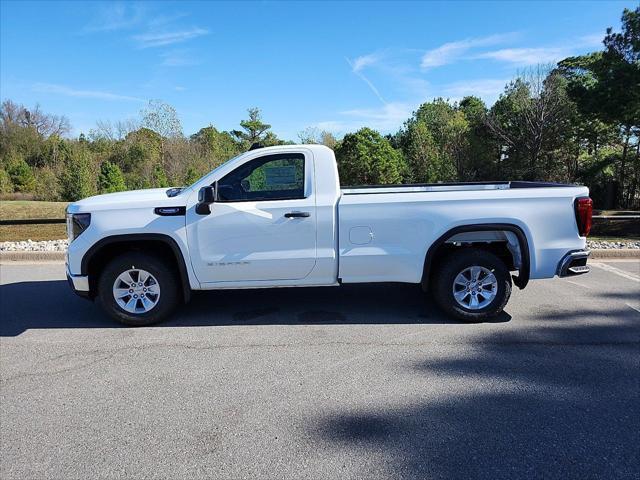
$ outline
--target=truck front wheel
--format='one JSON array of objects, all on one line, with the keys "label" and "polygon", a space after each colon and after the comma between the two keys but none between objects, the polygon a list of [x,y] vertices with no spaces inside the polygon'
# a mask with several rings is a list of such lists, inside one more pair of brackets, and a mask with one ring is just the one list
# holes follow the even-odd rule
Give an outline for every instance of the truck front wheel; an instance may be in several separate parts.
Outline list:
[{"label": "truck front wheel", "polygon": [[451,254],[442,262],[433,279],[434,287],[434,299],[443,311],[456,318],[468,322],[479,322],[499,315],[503,310],[509,299],[511,292],[511,279],[509,271],[505,265],[496,255],[480,249],[466,248]]},{"label": "truck front wheel", "polygon": [[138,252],[127,252],[115,258],[108,263],[99,276],[98,285],[98,298],[101,305],[110,316],[122,323],[132,326],[141,326],[153,324],[167,318],[177,305],[179,298],[178,281],[173,271],[169,268],[158,258]]}]

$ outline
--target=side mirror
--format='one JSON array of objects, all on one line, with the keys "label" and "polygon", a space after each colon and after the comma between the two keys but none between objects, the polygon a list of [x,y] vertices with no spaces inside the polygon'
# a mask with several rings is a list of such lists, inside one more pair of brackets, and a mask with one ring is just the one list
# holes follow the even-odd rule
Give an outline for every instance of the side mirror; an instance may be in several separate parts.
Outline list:
[{"label": "side mirror", "polygon": [[214,187],[210,186],[201,187],[198,193],[198,203],[196,206],[196,213],[203,215],[207,215],[211,213],[210,209],[210,205],[215,202],[215,192]]}]

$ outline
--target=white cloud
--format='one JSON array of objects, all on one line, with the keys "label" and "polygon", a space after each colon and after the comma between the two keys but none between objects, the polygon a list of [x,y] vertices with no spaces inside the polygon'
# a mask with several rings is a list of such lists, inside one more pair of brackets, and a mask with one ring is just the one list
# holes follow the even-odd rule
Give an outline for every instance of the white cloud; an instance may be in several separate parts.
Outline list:
[{"label": "white cloud", "polygon": [[184,12],[174,14],[166,15],[158,15],[147,20],[147,24],[150,28],[163,26],[171,23],[182,18],[189,16],[190,15]]},{"label": "white cloud", "polygon": [[164,46],[184,42],[208,34],[208,30],[197,27],[193,27],[192,29],[161,33],[157,32],[152,32],[133,36],[133,38],[138,44],[139,48],[147,48]]},{"label": "white cloud", "polygon": [[578,42],[579,46],[586,47],[591,47],[595,48],[598,47],[603,48],[603,42],[605,35],[604,33],[595,33],[593,34],[585,35],[578,38]]},{"label": "white cloud", "polygon": [[130,5],[120,2],[112,2],[114,3],[101,4],[96,16],[89,24],[84,27],[83,32],[87,33],[112,31],[131,28],[143,21],[145,12],[144,7],[140,4],[134,4]]},{"label": "white cloud", "polygon": [[371,66],[377,64],[381,60],[382,56],[380,53],[372,53],[366,55],[360,56],[349,62],[352,67],[353,72],[355,73],[359,72],[366,67]]},{"label": "white cloud", "polygon": [[491,59],[508,63],[518,66],[527,66],[541,64],[554,63],[564,58],[571,53],[568,49],[560,47],[542,47],[538,48],[516,48],[504,49],[486,52],[478,55],[475,58]]},{"label": "white cloud", "polygon": [[470,95],[480,96],[484,98],[489,97],[496,97],[503,91],[505,86],[511,79],[473,79],[464,81],[454,82],[443,87],[442,91],[446,96],[457,97],[462,97]]},{"label": "white cloud", "polygon": [[395,131],[408,119],[415,107],[416,106],[407,103],[397,102],[391,102],[379,108],[374,108],[356,109],[340,112],[341,119],[320,122],[315,125],[319,129],[328,131],[338,135],[357,130],[363,127],[368,127],[384,133]]},{"label": "white cloud", "polygon": [[199,62],[189,55],[189,52],[185,50],[171,50],[163,53],[159,55],[163,60],[160,65],[167,67],[171,67],[188,66],[197,65]]},{"label": "white cloud", "polygon": [[381,103],[386,104],[386,100],[382,96],[379,91],[376,87],[360,70],[368,63],[361,61],[359,66],[356,63],[357,60],[365,57],[359,57],[353,62],[345,57],[346,61],[347,61],[351,68],[353,73],[355,74],[365,82],[373,93],[379,99]]},{"label": "white cloud", "polygon": [[495,45],[514,39],[517,35],[516,33],[509,33],[505,34],[497,34],[484,37],[475,38],[446,43],[434,49],[428,51],[422,56],[421,67],[424,69],[445,65],[453,63],[469,50],[480,47]]},{"label": "white cloud", "polygon": [[188,13],[182,12],[167,14],[152,14],[147,6],[142,3],[112,2],[100,5],[93,19],[83,29],[83,33],[90,33],[131,29],[135,27],[145,27],[151,30],[170,24],[182,18],[189,16]]},{"label": "white cloud", "polygon": [[144,101],[143,99],[136,97],[117,94],[105,91],[89,90],[81,90],[62,85],[43,83],[38,83],[33,86],[33,90],[37,92],[57,94],[66,96],[82,98],[89,98],[112,101],[131,101],[140,102]]}]

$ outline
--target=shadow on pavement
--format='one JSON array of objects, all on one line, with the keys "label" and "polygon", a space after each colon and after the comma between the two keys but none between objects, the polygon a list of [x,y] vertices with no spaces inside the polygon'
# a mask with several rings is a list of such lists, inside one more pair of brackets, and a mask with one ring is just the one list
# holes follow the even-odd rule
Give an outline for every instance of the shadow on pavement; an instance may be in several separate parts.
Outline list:
[{"label": "shadow on pavement", "polygon": [[[333,324],[427,324],[460,323],[443,315],[425,297],[416,285],[377,284],[373,285],[353,285],[337,287],[234,290],[195,292],[190,304],[181,306],[170,320],[157,325],[157,327],[186,326]],[[70,289],[66,281],[41,281],[14,283],[0,286],[0,336],[16,336],[29,329],[68,328],[125,328],[110,318],[94,303],[77,297]],[[511,317],[504,313],[493,322],[508,322]]]},{"label": "shadow on pavement", "polygon": [[511,329],[477,338],[459,355],[438,359],[429,358],[406,367],[410,373],[441,379],[447,390],[426,386],[423,397],[433,399],[394,408],[370,406],[366,409],[345,409],[317,417],[309,426],[311,433],[331,449],[353,450],[366,449],[379,454],[379,463],[389,476],[417,479],[428,478],[637,478],[640,471],[640,363],[638,355],[640,342],[638,318],[629,311],[613,311],[607,325],[575,325],[547,326],[517,331]]},{"label": "shadow on pavement", "polygon": [[617,300],[640,300],[640,289],[635,291],[621,292],[608,292],[598,293],[597,296],[608,299]]}]

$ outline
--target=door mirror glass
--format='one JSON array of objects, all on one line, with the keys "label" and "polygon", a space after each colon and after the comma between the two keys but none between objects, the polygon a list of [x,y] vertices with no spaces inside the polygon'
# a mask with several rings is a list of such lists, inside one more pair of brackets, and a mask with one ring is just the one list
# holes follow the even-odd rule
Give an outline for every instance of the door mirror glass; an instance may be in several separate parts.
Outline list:
[{"label": "door mirror glass", "polygon": [[213,186],[205,186],[200,189],[198,195],[198,203],[210,205],[208,204],[214,203],[215,196],[215,192]]},{"label": "door mirror glass", "polygon": [[201,187],[198,193],[198,203],[196,206],[196,213],[203,215],[207,215],[211,213],[210,206],[215,200],[215,191],[214,187],[210,186]]}]

